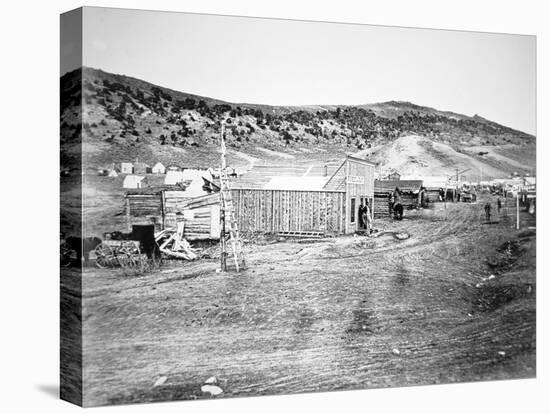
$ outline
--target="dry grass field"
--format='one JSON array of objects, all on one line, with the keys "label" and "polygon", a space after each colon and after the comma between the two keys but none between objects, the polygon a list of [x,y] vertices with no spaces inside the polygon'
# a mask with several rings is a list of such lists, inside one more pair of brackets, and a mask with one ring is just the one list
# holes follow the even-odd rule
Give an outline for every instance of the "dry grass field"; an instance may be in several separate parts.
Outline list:
[{"label": "dry grass field", "polygon": [[[497,217],[492,225],[482,223],[483,200],[475,204],[438,204],[432,209],[406,213],[403,221],[377,220],[373,237],[352,236],[309,242],[257,239],[244,244],[249,266],[243,273],[217,273],[217,258],[166,264],[158,272],[139,276],[128,276],[119,271],[85,268],[82,283],[82,296],[84,404],[88,406],[162,400],[207,398],[200,387],[209,376],[217,376],[224,397],[445,383],[535,377],[536,331],[535,218],[522,212],[522,230],[516,231],[510,217]],[[411,236],[403,241],[394,236],[403,231]],[[162,385],[153,386],[162,375],[167,379]],[[70,289],[71,274],[65,278],[65,288]]]}]

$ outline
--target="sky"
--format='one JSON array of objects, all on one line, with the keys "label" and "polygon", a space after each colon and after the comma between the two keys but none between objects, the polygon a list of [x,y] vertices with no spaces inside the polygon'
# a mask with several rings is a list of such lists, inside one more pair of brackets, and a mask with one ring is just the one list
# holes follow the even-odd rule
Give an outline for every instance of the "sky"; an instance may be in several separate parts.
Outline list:
[{"label": "sky", "polygon": [[[399,100],[469,115],[477,114],[491,120],[532,134],[536,133],[536,38],[532,36],[403,28],[395,27],[190,14],[87,7],[83,11],[82,57],[83,65],[133,77],[176,90],[233,102],[278,105],[352,105]],[[77,68],[76,59],[62,59],[61,73]],[[69,39],[62,36],[62,52]]]}]

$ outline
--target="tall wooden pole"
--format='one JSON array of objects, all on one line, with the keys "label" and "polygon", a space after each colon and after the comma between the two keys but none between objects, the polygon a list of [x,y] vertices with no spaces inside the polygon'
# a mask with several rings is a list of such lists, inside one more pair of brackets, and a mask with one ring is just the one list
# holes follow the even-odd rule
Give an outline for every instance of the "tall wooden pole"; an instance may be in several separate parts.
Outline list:
[{"label": "tall wooden pole", "polygon": [[[220,190],[220,267],[222,271],[227,271],[226,258],[225,228],[225,212],[223,196],[223,192]],[[220,175],[225,170],[226,166],[226,150],[224,138],[225,130],[225,124],[223,120],[221,123],[221,134],[220,138],[221,156],[221,166]]]}]

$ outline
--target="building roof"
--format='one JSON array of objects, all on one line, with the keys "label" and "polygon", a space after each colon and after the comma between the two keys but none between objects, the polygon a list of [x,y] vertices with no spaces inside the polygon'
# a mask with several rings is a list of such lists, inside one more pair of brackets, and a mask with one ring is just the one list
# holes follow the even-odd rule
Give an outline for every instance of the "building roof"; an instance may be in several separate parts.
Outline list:
[{"label": "building roof", "polygon": [[416,192],[420,190],[424,183],[420,180],[375,180],[374,189],[375,192],[390,192],[398,188],[403,192]]},{"label": "building roof", "polygon": [[[301,164],[267,165],[255,165],[248,171],[243,173],[237,177],[231,179],[232,188],[251,189],[289,189],[293,188],[284,188],[285,183],[294,188],[297,186],[301,189],[306,189],[307,184],[318,186],[319,182],[328,180],[332,174],[336,171],[341,163],[341,161],[330,161],[325,163]],[[300,185],[291,183],[293,181],[300,181]]]},{"label": "building roof", "polygon": [[294,177],[281,176],[277,177],[272,177],[270,181],[264,186],[264,189],[271,190],[290,190],[313,191],[321,191],[325,185],[329,177]]},{"label": "building roof", "polygon": [[429,175],[421,176],[416,176],[402,175],[400,180],[418,180],[422,181],[424,188],[445,188],[447,185],[449,180],[448,176],[427,176]]},{"label": "building roof", "polygon": [[125,192],[125,196],[140,195],[155,195],[159,194],[163,191],[185,191],[191,183],[190,181],[185,181],[178,184],[177,187],[173,186],[165,186],[167,185],[148,187],[131,189]]}]

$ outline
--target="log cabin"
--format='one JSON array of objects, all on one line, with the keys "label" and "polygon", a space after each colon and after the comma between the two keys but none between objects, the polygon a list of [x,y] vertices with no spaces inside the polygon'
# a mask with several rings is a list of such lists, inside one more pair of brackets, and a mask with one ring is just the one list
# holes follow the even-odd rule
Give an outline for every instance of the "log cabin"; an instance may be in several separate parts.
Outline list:
[{"label": "log cabin", "polygon": [[401,193],[401,203],[406,211],[408,210],[416,208],[422,205],[423,189],[423,182],[420,180],[375,180],[374,188],[375,206],[374,213],[376,217],[382,217],[389,216],[389,194],[398,188]]}]

